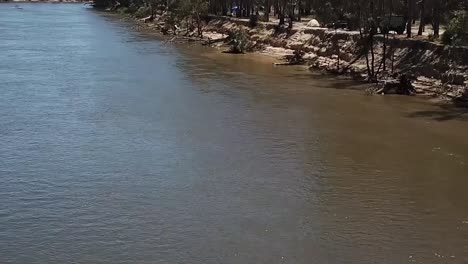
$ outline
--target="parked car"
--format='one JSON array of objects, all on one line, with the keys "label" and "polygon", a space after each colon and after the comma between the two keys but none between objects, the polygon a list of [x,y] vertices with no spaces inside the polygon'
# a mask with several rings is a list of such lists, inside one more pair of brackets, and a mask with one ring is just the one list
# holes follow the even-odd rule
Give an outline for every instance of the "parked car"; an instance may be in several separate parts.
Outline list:
[{"label": "parked car", "polygon": [[380,21],[379,26],[380,32],[384,34],[388,34],[390,31],[394,31],[398,34],[402,34],[406,31],[407,22],[406,18],[404,16],[400,16],[394,15],[396,16],[389,16],[383,17]]}]

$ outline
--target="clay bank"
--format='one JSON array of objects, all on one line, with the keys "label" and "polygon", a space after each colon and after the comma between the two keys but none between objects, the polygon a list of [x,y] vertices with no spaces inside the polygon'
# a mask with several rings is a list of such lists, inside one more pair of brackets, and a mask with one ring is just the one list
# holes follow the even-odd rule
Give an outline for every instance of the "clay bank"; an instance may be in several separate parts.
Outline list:
[{"label": "clay bank", "polygon": [[[399,76],[404,75],[408,76],[415,90],[415,94],[464,102],[468,97],[468,47],[450,46],[424,40],[410,39],[391,34],[387,37],[378,34],[373,37],[372,49],[366,57],[363,48],[367,40],[359,31],[336,30],[319,27],[308,26],[306,22],[295,22],[293,28],[281,27],[275,22],[258,22],[253,26],[251,20],[231,17],[221,17],[217,16],[207,18],[207,22],[202,27],[204,43],[225,49],[233,33],[242,32],[248,51],[262,53],[282,59],[292,57],[300,51],[304,63],[291,63],[295,64],[303,64],[315,71],[319,70],[335,74],[346,75],[358,80],[369,81],[378,85],[368,88],[368,93],[384,93],[386,84],[390,84]],[[196,30],[192,31],[182,27],[175,26],[169,26],[164,15],[138,20],[138,26],[162,32],[169,35],[185,36],[188,40],[195,40]],[[370,72],[379,77],[371,80]]]}]

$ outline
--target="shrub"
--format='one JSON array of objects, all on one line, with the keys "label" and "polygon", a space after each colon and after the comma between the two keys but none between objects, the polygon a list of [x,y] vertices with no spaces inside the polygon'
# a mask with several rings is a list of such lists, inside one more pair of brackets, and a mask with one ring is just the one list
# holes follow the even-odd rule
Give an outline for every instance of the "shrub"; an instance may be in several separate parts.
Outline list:
[{"label": "shrub", "polygon": [[443,34],[441,38],[442,43],[448,45],[452,44],[453,36],[453,32],[447,29]]},{"label": "shrub", "polygon": [[466,40],[468,40],[468,35],[467,31],[468,23],[468,12],[458,12],[455,16],[450,22],[446,30],[442,36],[442,43],[449,45],[466,45]]},{"label": "shrub", "polygon": [[251,16],[250,14],[249,22],[249,26],[252,28],[256,27],[258,25],[258,21],[259,21],[258,15],[254,14],[252,14]]},{"label": "shrub", "polygon": [[461,98],[462,98],[467,101],[468,101],[468,86],[466,87],[465,88],[465,89],[461,96]]},{"label": "shrub", "polygon": [[235,53],[243,53],[248,50],[249,45],[248,36],[246,31],[241,29],[238,29],[238,30],[230,32],[229,35],[228,39],[228,43],[230,46],[230,51],[228,52]]},{"label": "shrub", "polygon": [[151,15],[151,8],[149,7],[139,7],[136,11],[135,13],[135,17],[140,18],[142,18],[147,17]]},{"label": "shrub", "polygon": [[117,10],[119,14],[123,14],[122,15],[130,13],[129,12],[129,8],[125,7],[119,7],[121,8],[117,8],[119,9]]}]

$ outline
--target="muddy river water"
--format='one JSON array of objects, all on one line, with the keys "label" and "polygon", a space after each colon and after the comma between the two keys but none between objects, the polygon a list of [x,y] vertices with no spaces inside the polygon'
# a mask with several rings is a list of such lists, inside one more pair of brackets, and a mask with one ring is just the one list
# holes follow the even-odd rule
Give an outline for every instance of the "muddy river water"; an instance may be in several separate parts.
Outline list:
[{"label": "muddy river water", "polygon": [[416,97],[366,96],[349,81],[312,74],[301,68],[273,67],[270,60],[261,56],[227,55],[214,49],[168,43],[158,38],[133,31],[118,21],[78,4],[21,4],[19,9],[12,4],[0,4],[0,263],[346,263],[468,263],[468,114],[461,110],[438,106]]}]

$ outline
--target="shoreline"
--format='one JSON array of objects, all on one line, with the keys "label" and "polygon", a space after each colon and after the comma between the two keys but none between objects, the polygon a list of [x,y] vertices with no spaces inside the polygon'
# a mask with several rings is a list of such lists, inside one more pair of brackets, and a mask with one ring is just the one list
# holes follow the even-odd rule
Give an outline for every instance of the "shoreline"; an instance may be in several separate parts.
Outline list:
[{"label": "shoreline", "polygon": [[[371,84],[366,81],[365,63],[363,58],[352,63],[359,35],[354,32],[329,30],[325,28],[313,28],[298,24],[289,31],[278,34],[274,32],[276,24],[272,22],[260,22],[254,27],[249,27],[249,20],[229,17],[210,17],[210,21],[203,27],[203,38],[196,37],[194,32],[182,35],[178,32],[169,31],[162,15],[155,17],[153,21],[147,23],[144,18],[138,18],[132,15],[119,13],[115,11],[106,10],[106,14],[112,14],[131,23],[135,24],[137,30],[156,32],[169,38],[168,42],[177,41],[195,41],[221,50],[229,47],[225,42],[230,32],[241,29],[248,32],[248,40],[254,44],[254,50],[245,53],[258,53],[278,60],[277,65],[288,65],[283,58],[291,55],[299,48],[304,50],[304,64],[299,66],[307,68],[312,71],[353,79],[366,85],[365,94],[374,94],[380,84]],[[468,47],[455,47],[422,41],[394,38],[391,42],[395,50],[393,56],[398,57],[395,68],[395,72],[414,72],[415,78],[412,83],[415,89],[415,95],[421,96],[437,102],[446,102],[468,107]],[[336,55],[332,49],[333,42],[341,43],[340,54]],[[351,65],[344,71],[340,72],[335,66],[341,62],[341,67],[349,63]],[[376,37],[376,41],[382,41],[382,37]],[[376,53],[377,58],[381,55]]]},{"label": "shoreline", "polygon": [[[363,92],[369,95],[378,94],[390,94],[381,89],[391,82],[384,79],[370,84],[366,71],[366,62],[364,58],[356,58],[357,45],[361,40],[358,32],[339,30],[331,30],[319,27],[308,27],[304,22],[296,22],[291,30],[282,28],[278,33],[278,27],[276,22],[258,22],[256,26],[251,27],[249,19],[218,16],[211,16],[202,29],[203,38],[198,37],[195,29],[190,30],[180,27],[168,26],[164,14],[157,14],[150,19],[137,17],[132,13],[127,13],[122,10],[109,8],[105,9],[95,8],[95,10],[125,21],[133,25],[133,30],[155,33],[166,38],[166,42],[197,42],[201,45],[209,46],[225,52],[230,48],[227,39],[232,32],[241,31],[246,32],[246,38],[252,47],[245,55],[255,53],[270,57],[279,63],[272,63],[281,67],[288,65],[300,66],[311,71],[354,80],[363,84]],[[468,47],[445,46],[440,44],[419,40],[399,38],[394,37],[388,42],[392,53],[392,73],[404,74],[409,73],[415,76],[411,83],[416,95],[438,103],[449,103],[458,106],[468,106]],[[302,63],[292,64],[286,62],[285,58],[292,57],[296,50],[303,52]],[[382,46],[383,38],[377,35],[375,39],[377,48]],[[62,3],[89,3],[89,1],[64,0]],[[52,1],[48,0],[44,1],[39,0],[34,3],[61,3],[56,0]],[[376,62],[383,57],[381,53],[375,52]],[[32,1],[20,1],[10,3],[27,3]],[[391,79],[390,72],[385,78]],[[398,93],[396,87],[394,93]]]}]

